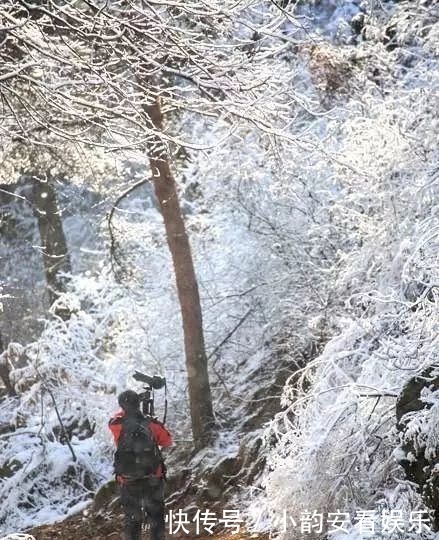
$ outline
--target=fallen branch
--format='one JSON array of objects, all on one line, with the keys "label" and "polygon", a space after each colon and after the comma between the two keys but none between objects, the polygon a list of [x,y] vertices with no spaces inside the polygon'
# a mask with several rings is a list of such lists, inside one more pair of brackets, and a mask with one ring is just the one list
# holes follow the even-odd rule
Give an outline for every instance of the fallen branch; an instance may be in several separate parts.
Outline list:
[{"label": "fallen branch", "polygon": [[47,391],[51,398],[53,403],[54,407],[61,429],[63,435],[67,444],[72,455],[73,461],[75,462],[77,461],[77,457],[75,453],[71,444],[69,435],[66,430],[60,414],[57,405],[54,395],[50,388],[47,385],[43,379],[37,367],[35,365],[34,368],[42,384],[43,388]]}]

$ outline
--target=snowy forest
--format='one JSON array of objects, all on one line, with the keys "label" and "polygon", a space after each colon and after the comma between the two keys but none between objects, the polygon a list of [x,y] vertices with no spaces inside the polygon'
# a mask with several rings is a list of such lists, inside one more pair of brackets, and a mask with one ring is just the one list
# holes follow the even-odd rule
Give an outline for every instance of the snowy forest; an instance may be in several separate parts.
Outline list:
[{"label": "snowy forest", "polygon": [[[266,539],[291,540],[438,539],[439,531],[439,2],[430,0],[0,0],[0,539],[97,540],[122,538],[122,512],[113,470],[114,442],[108,426],[122,391],[149,392],[148,384],[132,377],[137,371],[164,382],[153,386],[154,413],[172,435],[173,445],[163,450],[166,467],[167,538]],[[187,517],[188,526],[172,531],[170,513]]]}]

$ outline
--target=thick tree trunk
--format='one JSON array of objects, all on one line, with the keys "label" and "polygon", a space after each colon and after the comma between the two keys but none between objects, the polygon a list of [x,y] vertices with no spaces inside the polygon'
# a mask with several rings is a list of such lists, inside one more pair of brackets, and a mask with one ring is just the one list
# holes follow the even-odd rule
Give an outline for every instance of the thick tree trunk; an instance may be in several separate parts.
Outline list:
[{"label": "thick tree trunk", "polygon": [[[40,234],[42,253],[50,305],[58,298],[61,293],[65,292],[65,282],[61,274],[71,272],[71,265],[66,240],[63,229],[61,215],[57,201],[56,190],[50,181],[43,181],[33,176],[33,198],[34,212],[37,219]],[[62,314],[65,318],[68,314]]]},{"label": "thick tree trunk", "polygon": [[[197,280],[194,268],[190,245],[181,210],[175,180],[171,170],[168,157],[161,154],[159,141],[156,146],[150,154],[150,163],[152,171],[152,179],[156,195],[164,221],[167,240],[172,257],[184,331],[184,339],[192,429],[196,449],[204,447],[211,439],[214,423],[214,419],[203,330],[202,313]],[[162,131],[163,127],[163,122],[159,98],[152,106],[145,108],[155,128]]]}]

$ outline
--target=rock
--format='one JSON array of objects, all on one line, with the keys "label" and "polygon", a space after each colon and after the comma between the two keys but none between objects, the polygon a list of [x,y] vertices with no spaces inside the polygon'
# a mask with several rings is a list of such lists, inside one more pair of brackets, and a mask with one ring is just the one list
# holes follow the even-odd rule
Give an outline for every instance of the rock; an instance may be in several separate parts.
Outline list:
[{"label": "rock", "polygon": [[99,488],[94,497],[92,506],[92,510],[95,514],[112,509],[118,504],[118,500],[117,485],[115,480],[111,480]]},{"label": "rock", "polygon": [[0,478],[9,478],[13,476],[17,471],[23,467],[23,464],[19,461],[15,459],[13,459],[9,461],[0,466]]},{"label": "rock", "polygon": [[432,391],[439,389],[439,376],[438,367],[430,366],[409,380],[403,388],[397,400],[396,409],[397,428],[400,434],[401,442],[397,456],[398,461],[405,471],[407,479],[416,484],[417,488],[425,503],[433,512],[433,530],[439,530],[439,476],[436,467],[436,459],[431,458],[426,452],[426,446],[423,442],[422,434],[409,429],[411,414],[408,420],[406,414],[431,408],[431,404],[422,401],[421,396],[423,388],[428,388]]}]

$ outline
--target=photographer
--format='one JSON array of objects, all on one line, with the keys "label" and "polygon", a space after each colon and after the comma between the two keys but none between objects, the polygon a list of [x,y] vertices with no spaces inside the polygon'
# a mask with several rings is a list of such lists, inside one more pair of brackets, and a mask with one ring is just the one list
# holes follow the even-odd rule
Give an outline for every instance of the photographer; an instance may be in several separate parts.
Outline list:
[{"label": "photographer", "polygon": [[140,540],[142,524],[147,515],[150,521],[151,540],[164,540],[165,528],[164,486],[166,468],[159,447],[169,447],[172,443],[171,435],[162,423],[151,416],[145,416],[140,409],[140,396],[132,390],[126,390],[119,395],[118,400],[121,410],[110,419],[109,426],[117,446],[114,463],[116,478],[120,491],[121,503],[125,513],[125,540]]}]

